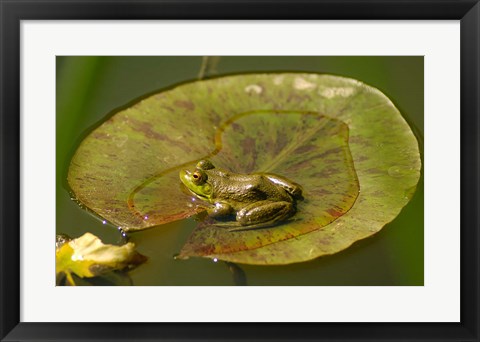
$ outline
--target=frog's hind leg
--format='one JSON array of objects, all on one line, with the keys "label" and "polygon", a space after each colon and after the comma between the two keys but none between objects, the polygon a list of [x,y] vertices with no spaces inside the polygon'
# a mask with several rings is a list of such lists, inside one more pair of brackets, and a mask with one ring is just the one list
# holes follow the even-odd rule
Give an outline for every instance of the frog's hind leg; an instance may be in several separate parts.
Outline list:
[{"label": "frog's hind leg", "polygon": [[236,219],[240,226],[229,229],[231,231],[254,229],[271,226],[280,221],[287,219],[295,213],[295,207],[291,202],[283,201],[274,202],[266,200],[266,201],[257,202],[250,205],[237,212]]},{"label": "frog's hind leg", "polygon": [[274,174],[264,174],[264,176],[268,178],[271,182],[279,186],[289,193],[293,198],[298,199],[303,199],[303,192],[302,188],[299,184],[282,177]]}]

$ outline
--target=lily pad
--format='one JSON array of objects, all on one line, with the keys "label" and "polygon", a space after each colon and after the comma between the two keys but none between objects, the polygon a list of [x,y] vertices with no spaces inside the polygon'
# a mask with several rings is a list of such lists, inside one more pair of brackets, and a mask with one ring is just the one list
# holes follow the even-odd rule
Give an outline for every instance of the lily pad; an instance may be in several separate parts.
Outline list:
[{"label": "lily pad", "polygon": [[56,251],[56,275],[65,274],[67,280],[70,285],[76,285],[71,275],[74,274],[81,278],[88,278],[100,276],[114,270],[121,270],[139,265],[145,261],[146,257],[135,251],[135,246],[132,242],[121,246],[110,245],[102,243],[100,239],[91,233],[86,233],[80,237],[69,241],[61,237],[61,244],[57,238]]},{"label": "lily pad", "polygon": [[[243,263],[260,264],[281,264],[303,261],[342,250],[358,240],[373,234],[396,217],[412,196],[420,175],[421,163],[417,141],[405,120],[389,99],[379,91],[355,80],[329,75],[287,73],[238,75],[187,83],[144,99],[133,106],[116,114],[99,126],[81,143],[70,165],[68,181],[78,201],[109,221],[130,231],[142,229],[190,216],[202,210],[179,185],[178,174],[180,169],[193,166],[197,160],[209,157],[220,166],[239,172],[266,171],[280,174],[302,185],[308,194],[292,221],[270,230],[276,238],[262,236],[262,243],[253,242],[253,231],[225,238],[225,231],[219,232],[206,227],[199,227],[181,252],[181,257],[203,256]],[[318,136],[308,135],[309,126],[322,121],[337,128],[325,133],[320,128]],[[336,162],[321,164],[328,161],[328,148],[336,152],[329,155]],[[318,207],[318,211],[309,211],[309,206]],[[301,141],[302,137],[309,138],[313,141]]]}]

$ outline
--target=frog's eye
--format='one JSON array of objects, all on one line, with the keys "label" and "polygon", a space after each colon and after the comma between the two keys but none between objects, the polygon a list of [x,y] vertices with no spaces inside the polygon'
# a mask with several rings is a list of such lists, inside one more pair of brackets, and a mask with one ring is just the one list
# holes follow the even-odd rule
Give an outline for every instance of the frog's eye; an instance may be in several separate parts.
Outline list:
[{"label": "frog's eye", "polygon": [[192,175],[192,179],[195,184],[200,184],[204,182],[205,182],[207,177],[205,173],[199,171],[195,171]]}]

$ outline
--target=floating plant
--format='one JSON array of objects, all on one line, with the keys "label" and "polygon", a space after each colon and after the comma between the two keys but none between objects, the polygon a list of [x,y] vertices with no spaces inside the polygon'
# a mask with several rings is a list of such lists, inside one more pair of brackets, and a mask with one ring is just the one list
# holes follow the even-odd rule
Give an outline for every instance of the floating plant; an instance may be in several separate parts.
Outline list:
[{"label": "floating plant", "polygon": [[103,244],[99,238],[89,232],[75,239],[71,239],[62,235],[56,236],[56,269],[57,277],[65,277],[68,285],[76,285],[72,275],[74,274],[80,278],[87,278],[98,277],[113,271],[129,269],[134,267],[146,261],[146,257],[136,252],[134,244],[130,242],[122,246],[118,246],[107,244]]}]

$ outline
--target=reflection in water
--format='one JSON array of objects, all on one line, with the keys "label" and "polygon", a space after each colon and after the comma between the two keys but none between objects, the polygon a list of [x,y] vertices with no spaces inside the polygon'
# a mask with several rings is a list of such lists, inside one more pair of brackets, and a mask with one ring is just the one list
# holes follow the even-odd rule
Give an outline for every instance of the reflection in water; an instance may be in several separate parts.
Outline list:
[{"label": "reflection in water", "polygon": [[221,57],[219,56],[203,56],[198,77],[199,80],[215,75],[217,72],[217,67],[220,61]]},{"label": "reflection in water", "polygon": [[233,278],[233,281],[236,286],[246,286],[247,284],[247,278],[245,273],[242,268],[240,268],[237,264],[230,262],[225,262],[229,270],[232,274]]}]

